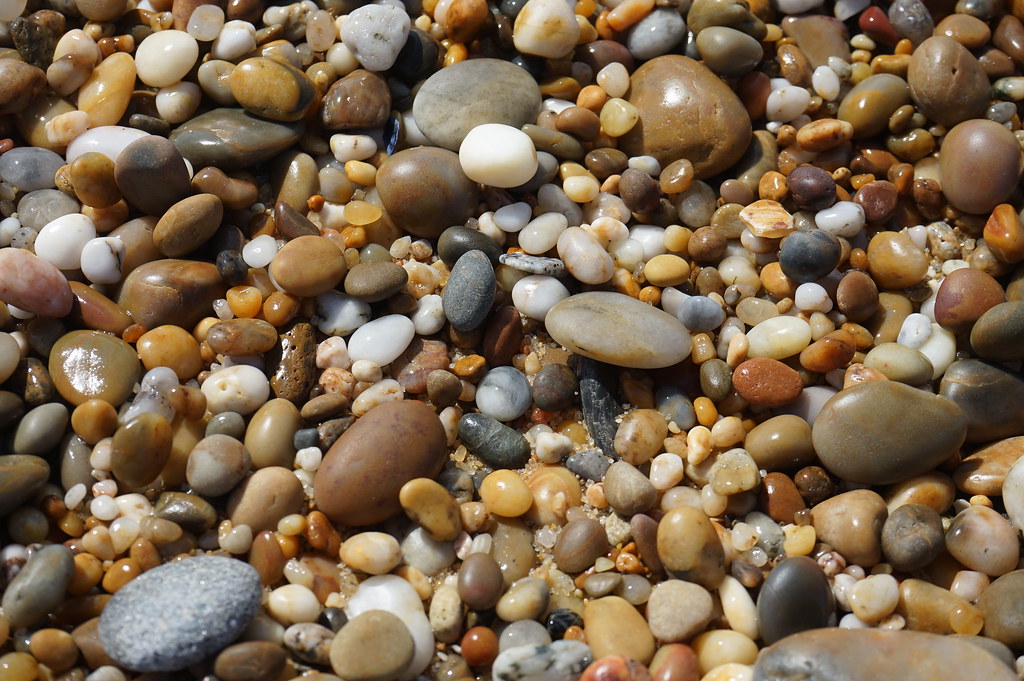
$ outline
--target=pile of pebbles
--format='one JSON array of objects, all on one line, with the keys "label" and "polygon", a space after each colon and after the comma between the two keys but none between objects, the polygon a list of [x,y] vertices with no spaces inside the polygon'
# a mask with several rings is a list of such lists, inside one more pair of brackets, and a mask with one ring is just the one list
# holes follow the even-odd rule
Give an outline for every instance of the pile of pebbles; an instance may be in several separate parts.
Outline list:
[{"label": "pile of pebbles", "polygon": [[0,0],[0,677],[5,681],[469,681],[1008,680],[1024,678],[1024,462],[1024,225],[1022,221],[1024,6],[1017,0],[500,0],[318,0],[278,6],[257,0]]}]

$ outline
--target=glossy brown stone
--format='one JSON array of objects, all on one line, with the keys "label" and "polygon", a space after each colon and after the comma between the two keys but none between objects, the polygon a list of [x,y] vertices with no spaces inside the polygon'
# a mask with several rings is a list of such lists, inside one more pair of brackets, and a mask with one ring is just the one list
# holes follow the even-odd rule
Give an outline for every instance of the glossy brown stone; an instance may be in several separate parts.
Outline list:
[{"label": "glossy brown stone", "polygon": [[920,112],[944,126],[951,127],[967,119],[981,117],[989,100],[989,80],[978,61],[963,45],[949,37],[937,35],[926,40],[915,49],[910,61],[907,77],[911,95]]},{"label": "glossy brown stone", "polygon": [[863,489],[843,493],[819,503],[811,509],[811,520],[816,532],[818,540],[829,544],[848,561],[867,568],[881,561],[881,534],[888,512],[885,502],[877,493],[870,490]]},{"label": "glossy brown stone", "polygon": [[143,264],[131,272],[126,278],[117,301],[119,305],[127,311],[135,323],[149,329],[165,324],[171,324],[190,328],[211,311],[213,301],[224,296],[227,287],[213,263],[172,259],[166,259]]},{"label": "glossy brown stone", "polygon": [[1021,148],[1014,135],[1002,125],[986,119],[974,119],[958,124],[949,131],[943,141],[939,165],[942,178],[942,190],[949,202],[964,213],[986,214],[1009,197],[1020,177],[1022,158]]},{"label": "glossy brown stone", "polygon": [[391,95],[385,80],[377,74],[361,69],[357,69],[334,83],[323,98],[320,110],[321,121],[326,129],[336,131],[379,127],[386,121],[391,109]]},{"label": "glossy brown stone", "polygon": [[463,224],[477,208],[478,186],[464,175],[457,153],[440,148],[418,147],[401,151],[389,157],[381,164],[376,176],[376,188],[388,218],[399,228],[419,237],[436,238],[450,226]]}]

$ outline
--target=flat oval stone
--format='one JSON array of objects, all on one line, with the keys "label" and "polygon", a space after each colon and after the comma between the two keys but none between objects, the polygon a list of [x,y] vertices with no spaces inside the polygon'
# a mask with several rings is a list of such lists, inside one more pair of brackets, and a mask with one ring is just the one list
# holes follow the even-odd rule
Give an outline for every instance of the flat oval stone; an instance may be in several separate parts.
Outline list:
[{"label": "flat oval stone", "polygon": [[277,121],[298,121],[304,117],[316,100],[316,88],[305,73],[286,62],[264,57],[253,57],[242,61],[233,69],[229,78],[232,94],[241,106],[254,115]]},{"label": "flat oval stone", "polygon": [[943,279],[935,296],[934,316],[936,322],[957,334],[970,330],[975,322],[986,312],[993,307],[1006,302],[1006,295],[1000,283],[988,273],[970,267],[955,270]]},{"label": "flat oval stone", "polygon": [[274,256],[269,268],[271,276],[281,289],[296,296],[311,297],[324,293],[334,288],[346,274],[347,266],[340,248],[331,240],[321,236],[305,235],[287,242]]},{"label": "flat oval stone", "polygon": [[963,212],[975,214],[987,214],[997,205],[1006,201],[1016,186],[1021,173],[1021,149],[1013,134],[999,123],[985,119],[973,119],[962,122],[950,129],[944,139],[939,160],[942,190],[949,202]]},{"label": "flat oval stone", "polygon": [[939,391],[941,395],[955,403],[965,415],[967,427],[966,442],[985,442],[1024,434],[1024,381],[1018,375],[1003,368],[999,365],[975,359],[954,361],[946,371],[941,381]]},{"label": "flat oval stone", "polygon": [[102,399],[117,407],[130,396],[139,377],[141,368],[137,353],[128,343],[113,335],[97,331],[77,330],[63,335],[52,347],[49,360],[49,372],[57,390],[64,399],[76,406],[90,399]]},{"label": "flat oval stone", "polygon": [[978,601],[978,606],[985,618],[983,635],[1001,642],[1015,650],[1024,649],[1024,589],[1024,570],[1015,570],[996,579],[985,590]]},{"label": "flat oval stone", "polygon": [[881,539],[884,558],[899,571],[910,572],[923,568],[940,554],[946,543],[941,518],[936,510],[923,504],[904,504],[892,511],[883,526]]},{"label": "flat oval stone", "polygon": [[853,124],[855,140],[873,136],[885,130],[890,116],[895,110],[911,101],[910,90],[906,81],[895,75],[883,73],[870,76],[853,87],[842,100],[837,111],[836,118]]},{"label": "flat oval stone", "polygon": [[491,417],[480,413],[467,413],[460,418],[458,426],[460,438],[469,450],[475,453],[489,466],[496,469],[519,469],[530,459],[530,443],[522,434]]},{"label": "flat oval stone", "polygon": [[875,681],[929,681],[940,678],[954,678],[965,681],[1011,681],[1017,676],[1003,662],[980,647],[951,637],[915,631],[889,631],[877,629],[854,629],[831,628],[803,632],[786,638],[762,651],[754,665],[753,680],[764,681],[797,678],[807,681],[854,681],[871,678]]},{"label": "flat oval stone", "polygon": [[596,520],[589,518],[578,518],[568,522],[561,531],[553,549],[552,554],[560,570],[567,573],[581,573],[594,565],[594,561],[605,554],[610,547],[603,526]]},{"label": "flat oval stone", "polygon": [[647,623],[634,606],[620,596],[609,596],[591,600],[585,606],[583,616],[585,630],[588,632],[587,641],[596,657],[602,657],[606,655],[623,655],[645,664],[651,661],[655,651],[655,640]]},{"label": "flat oval stone", "polygon": [[283,517],[299,512],[305,501],[305,495],[302,484],[290,469],[278,466],[270,466],[260,469],[242,482],[229,497],[226,510],[231,521],[236,525],[247,524],[255,533],[275,528]]},{"label": "flat oval stone", "polygon": [[461,331],[470,331],[481,326],[490,310],[496,290],[496,280],[493,267],[487,255],[477,249],[466,253],[459,258],[452,270],[442,295],[442,303],[445,314],[454,329]]},{"label": "flat oval stone", "polygon": [[766,420],[754,427],[747,435],[744,441],[744,447],[760,468],[770,471],[794,470],[800,467],[813,463],[815,459],[811,428],[807,421],[795,415],[783,414]]},{"label": "flat oval stone", "polygon": [[241,109],[218,108],[193,118],[172,131],[169,138],[195,169],[213,165],[225,170],[246,168],[274,157],[296,142],[304,130],[302,122],[290,123],[269,121],[255,116]]},{"label": "flat oval stone", "polygon": [[260,319],[237,318],[218,322],[208,329],[206,341],[214,352],[220,354],[240,356],[260,355],[274,347],[278,341],[278,332],[270,323]]},{"label": "flat oval stone", "polygon": [[[811,439],[823,465],[831,472],[843,479],[866,484],[888,484],[905,480],[930,470],[957,452],[968,431],[968,420],[954,401],[891,381],[876,381],[855,385],[839,392],[826,403],[814,422]],[[891,437],[894,431],[902,435],[898,438]]]},{"label": "flat oval stone", "polygon": [[416,94],[412,110],[417,127],[433,142],[439,146],[457,152],[463,140],[472,128],[482,124],[497,123],[519,128],[528,123],[534,123],[541,104],[541,93],[535,80],[524,70],[508,61],[489,58],[479,58],[459,62],[438,71],[424,82]]},{"label": "flat oval stone", "polygon": [[778,407],[792,402],[798,398],[803,389],[803,382],[797,371],[777,360],[768,358],[753,358],[743,362],[736,367],[732,375],[732,382],[737,393],[751,404],[766,407]]},{"label": "flat oval stone", "polygon": [[970,339],[972,348],[981,358],[993,361],[1008,362],[1024,358],[1024,345],[1019,342],[1024,333],[1024,301],[1015,300],[998,304],[985,311],[977,320],[971,330]]},{"label": "flat oval stone", "polygon": [[139,672],[176,671],[197,663],[218,652],[239,637],[259,611],[262,589],[257,571],[243,561],[217,556],[197,556],[165,564],[147,571],[121,588],[107,604],[100,618],[99,633],[104,649],[119,666]]},{"label": "flat oval stone", "polygon": [[50,467],[45,459],[31,455],[5,455],[0,457],[0,516],[6,516],[31,498],[36,492],[49,479]]},{"label": "flat oval stone", "polygon": [[166,323],[191,329],[198,321],[212,312],[213,301],[224,296],[227,287],[214,264],[206,262],[171,259],[164,259],[142,264],[131,272],[124,280],[117,302],[132,318],[134,322],[151,330]]},{"label": "flat oval stone", "polygon": [[33,314],[43,317],[63,317],[71,311],[74,299],[69,283],[60,270],[53,265],[27,250],[16,248],[0,248],[0,300]]},{"label": "flat oval stone", "polygon": [[153,241],[165,256],[171,258],[181,257],[193,251],[208,241],[217,231],[223,219],[223,204],[216,195],[201,193],[186,198],[170,206],[159,219],[153,231]]},{"label": "flat oval stone", "polygon": [[751,138],[751,123],[745,107],[733,91],[707,67],[692,59],[679,55],[663,55],[646,62],[631,75],[628,100],[638,111],[641,121],[619,139],[619,148],[630,156],[653,155],[664,167],[681,158],[689,159],[693,165],[695,178],[701,179],[718,174],[738,162],[746,150]]},{"label": "flat oval stone", "polygon": [[673,577],[698,584],[710,590],[718,587],[725,575],[724,552],[716,530],[707,516],[702,510],[688,506],[682,506],[669,510],[658,524],[657,543],[658,554],[666,571]]},{"label": "flat oval stone", "polygon": [[659,309],[622,294],[611,292],[587,292],[572,296],[554,305],[548,313],[545,322],[548,331],[554,340],[571,350],[586,357],[618,366],[634,368],[663,368],[680,362],[689,354],[691,347],[690,334],[678,319]]},{"label": "flat oval stone", "polygon": [[396,678],[412,663],[415,650],[414,641],[407,627],[399,617],[385,610],[370,610],[357,615],[345,624],[335,637],[330,647],[330,660],[332,669],[348,681],[379,681]]},{"label": "flat oval stone", "polygon": [[165,138],[155,135],[147,135],[128,144],[114,159],[114,179],[125,200],[147,215],[160,216],[170,207],[191,193],[189,169],[177,147]]},{"label": "flat oval stone", "polygon": [[761,588],[757,600],[758,623],[762,639],[769,645],[798,632],[835,625],[835,602],[827,576],[813,559],[803,556],[798,556],[785,559],[772,569]]},{"label": "flat oval stone", "polygon": [[363,301],[372,303],[387,299],[403,290],[409,278],[408,272],[398,264],[390,261],[362,262],[353,267],[345,277],[344,286],[346,294]]},{"label": "flat oval stone", "polygon": [[419,147],[400,151],[384,160],[377,171],[376,188],[388,218],[399,228],[417,236],[436,238],[453,225],[463,225],[476,209],[479,193],[478,185],[467,178],[462,169],[458,154],[445,149],[429,147]]},{"label": "flat oval stone", "polygon": [[371,409],[342,434],[326,454],[314,480],[314,497],[320,509],[335,522],[350,526],[370,525],[387,519],[401,512],[399,493],[405,483],[417,477],[434,477],[440,470],[446,451],[446,435],[439,419],[429,407],[419,401],[399,401],[385,403]]},{"label": "flat oval stone", "polygon": [[0,602],[3,608],[5,616],[12,627],[29,627],[40,623],[63,602],[66,591],[75,570],[75,566],[71,551],[61,544],[51,544],[40,549],[30,557],[28,561],[8,585]]}]

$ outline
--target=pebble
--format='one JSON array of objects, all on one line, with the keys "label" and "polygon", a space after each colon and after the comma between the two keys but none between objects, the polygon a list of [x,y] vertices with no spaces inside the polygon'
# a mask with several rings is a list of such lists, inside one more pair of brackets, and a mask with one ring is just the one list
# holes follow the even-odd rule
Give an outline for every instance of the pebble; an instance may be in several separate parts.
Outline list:
[{"label": "pebble", "polygon": [[29,313],[47,317],[63,317],[71,311],[74,299],[70,286],[64,276],[54,265],[26,250],[18,248],[6,248],[0,251],[0,299]]},{"label": "pebble", "polygon": [[200,494],[211,496],[219,496],[232,490],[247,474],[251,465],[250,455],[241,442],[229,435],[214,433],[200,440],[192,449],[188,456],[185,474],[190,486]]},{"label": "pebble", "polygon": [[855,85],[840,102],[836,118],[850,123],[854,129],[854,139],[868,138],[878,134],[886,129],[889,117],[895,110],[911,101],[910,89],[906,81],[896,75],[880,73],[868,77]]},{"label": "pebble", "polygon": [[934,370],[930,360],[922,353],[916,349],[907,347],[898,343],[881,343],[870,350],[864,358],[863,364],[867,367],[878,371],[891,381],[895,381],[915,386],[924,384],[931,380]]},{"label": "pebble", "polygon": [[[401,681],[409,681],[422,671],[429,662],[433,653],[433,637],[427,617],[423,610],[423,605],[416,591],[407,581],[395,575],[373,576],[360,583],[355,593],[350,599],[346,612],[350,622],[360,615],[372,611],[384,611],[396,616],[412,637],[414,650],[411,661],[397,678]],[[355,644],[366,646],[362,636],[357,636]],[[390,654],[386,645],[381,652],[385,655]],[[382,643],[388,643],[387,637],[379,637]]]},{"label": "pebble", "polygon": [[274,254],[270,263],[269,271],[274,280],[285,292],[302,297],[316,296],[331,290],[341,282],[347,271],[346,261],[341,257],[341,251],[330,239],[317,235],[304,235],[288,241],[283,247]]},{"label": "pebble", "polygon": [[929,118],[949,128],[969,119],[980,118],[988,104],[988,78],[980,64],[967,48],[950,37],[936,35],[927,38],[914,50],[907,72],[907,80],[912,98],[920,111]]},{"label": "pebble", "polygon": [[54,344],[51,350],[48,370],[56,389],[64,399],[76,406],[90,399],[102,399],[114,405],[120,405],[129,397],[140,374],[139,360],[135,350],[122,340],[110,334],[97,331],[77,330],[63,335]]},{"label": "pebble", "polygon": [[[853,386],[838,393],[826,403],[814,423],[812,437],[815,449],[821,461],[829,471],[845,479],[870,484],[885,484],[902,481],[930,470],[954,454],[968,431],[968,421],[955,402],[942,396],[932,395],[893,381],[876,381]],[[887,434],[896,428],[905,436],[895,443]]]},{"label": "pebble", "polygon": [[347,294],[357,299],[372,303],[387,299],[403,290],[409,279],[409,273],[404,269],[391,261],[359,263],[349,271],[344,280],[344,287]]},{"label": "pebble", "polygon": [[54,177],[57,171],[64,163],[60,156],[47,149],[28,147],[18,147],[5,152],[0,158],[0,179],[24,192],[54,188]]},{"label": "pebble", "polygon": [[282,647],[268,641],[248,641],[231,645],[219,653],[214,663],[214,671],[217,676],[225,681],[260,681],[272,679],[283,672],[287,661],[287,653]]},{"label": "pebble", "polygon": [[327,130],[342,131],[379,127],[387,120],[391,106],[391,95],[383,79],[377,74],[361,69],[357,69],[334,82],[324,96],[320,108],[320,118],[323,125]]},{"label": "pebble", "polygon": [[763,357],[746,360],[736,367],[732,374],[732,384],[738,394],[751,404],[767,407],[779,407],[790,403],[796,399],[803,390],[803,382],[798,373],[778,360]]},{"label": "pebble", "polygon": [[946,531],[946,547],[950,554],[967,568],[995,577],[1008,573],[1017,567],[1020,551],[1016,536],[1018,530],[998,512],[984,506],[970,506],[955,516]]},{"label": "pebble", "polygon": [[276,528],[282,518],[298,512],[305,498],[302,484],[290,469],[277,466],[269,466],[258,470],[236,487],[227,501],[227,514],[234,525],[248,525],[255,533]]},{"label": "pebble", "polygon": [[482,251],[472,250],[460,256],[452,269],[448,284],[442,293],[442,302],[446,317],[457,331],[470,331],[479,327],[483,324],[494,300],[496,281],[494,271],[490,261]]},{"label": "pebble", "polygon": [[532,402],[530,384],[522,372],[512,367],[497,367],[487,373],[477,386],[476,396],[477,406],[481,413],[504,422],[512,421],[525,413]]},{"label": "pebble", "polygon": [[476,208],[478,197],[477,185],[465,176],[457,153],[444,149],[424,147],[403,150],[387,158],[381,165],[376,176],[376,188],[386,214],[398,227],[418,236],[436,238],[453,225],[460,225],[468,219]]},{"label": "pebble", "polygon": [[595,657],[601,658],[610,655],[622,655],[636,660],[642,664],[650,662],[655,650],[655,641],[647,622],[629,602],[619,596],[607,596],[602,598],[590,600],[585,606],[583,616],[584,627],[587,632],[587,640]]},{"label": "pebble", "polygon": [[241,634],[257,614],[260,602],[260,587],[258,575],[254,569],[241,561],[212,556],[200,556],[162,565],[144,573],[119,590],[103,610],[99,625],[99,635],[104,649],[118,665],[131,670],[159,672],[179,670],[196,663],[221,650]]},{"label": "pebble", "polygon": [[62,545],[56,544],[43,547],[33,554],[17,575],[7,586],[0,604],[4,610],[6,620],[14,627],[27,627],[39,624],[63,602],[68,585],[74,571],[74,564],[70,550]]},{"label": "pebble", "polygon": [[593,662],[593,653],[589,645],[579,640],[558,640],[546,645],[520,645],[503,649],[492,665],[492,675],[498,681],[569,681],[577,678]]},{"label": "pebble", "polygon": [[682,506],[669,510],[660,522],[657,534],[657,551],[665,570],[673,577],[698,584],[707,589],[717,589],[724,576],[724,553],[716,532],[710,520],[702,510],[688,506]]},{"label": "pebble", "polygon": [[904,504],[890,513],[882,529],[882,550],[886,560],[897,570],[911,572],[922,568],[938,557],[945,545],[945,540],[941,516],[932,508],[919,504]]},{"label": "pebble", "polygon": [[[962,122],[950,129],[943,141],[943,146],[948,152],[940,157],[940,168],[943,192],[951,204],[967,213],[987,214],[997,205],[1005,201],[1020,176],[1021,152],[1019,145],[1011,145],[1009,131],[998,123],[984,119],[973,119]],[[969,176],[983,190],[975,192],[963,192],[964,183]],[[979,165],[971,155],[976,149],[986,149],[985,162]]]},{"label": "pebble", "polygon": [[133,321],[149,329],[168,324],[190,328],[202,318],[215,300],[224,296],[226,287],[215,265],[205,262],[174,259],[165,259],[146,262],[133,269],[124,280],[116,303],[130,315]]},{"label": "pebble", "polygon": [[194,65],[199,55],[199,46],[197,40],[188,33],[180,30],[168,30],[151,34],[141,41],[136,49],[135,59],[139,79],[147,85],[158,88],[170,86],[182,80]]},{"label": "pebble", "polygon": [[231,94],[245,110],[257,116],[276,121],[296,121],[302,119],[314,104],[316,91],[312,82],[303,72],[287,63],[263,57],[254,57],[240,62],[232,71],[230,77]]},{"label": "pebble", "polygon": [[470,180],[495,187],[515,187],[523,184],[532,178],[537,171],[538,163],[534,143],[527,134],[511,126],[498,123],[485,123],[474,127],[466,134],[459,147],[459,157],[462,170]]},{"label": "pebble", "polygon": [[984,636],[1000,642],[1016,650],[1024,644],[1024,631],[1019,618],[1021,595],[1021,587],[1024,571],[1014,570],[993,581],[983,592],[976,604],[984,617],[985,623],[983,631]]},{"label": "pebble", "polygon": [[30,499],[49,477],[50,467],[44,459],[31,455],[8,454],[0,457],[0,470],[3,474],[0,478],[0,512],[5,516]]},{"label": "pebble", "polygon": [[354,362],[362,360],[372,361],[380,366],[387,366],[396,360],[408,347],[415,335],[415,329],[412,320],[402,315],[386,315],[361,326],[352,334],[348,344],[349,354]]},{"label": "pebble", "polygon": [[936,322],[956,333],[968,332],[975,322],[988,310],[1006,301],[1005,293],[1001,285],[990,275],[980,270],[964,268],[946,275],[935,295],[934,313]]},{"label": "pebble", "polygon": [[169,138],[181,155],[191,163],[194,169],[212,165],[226,170],[250,167],[275,156],[295,143],[303,131],[301,123],[273,122],[256,117],[241,109],[217,108],[192,119],[173,130]]},{"label": "pebble", "polygon": [[647,605],[647,622],[654,637],[663,644],[688,640],[706,628],[713,616],[714,603],[708,591],[702,586],[678,579],[668,579],[655,585],[651,592]]},{"label": "pebble", "polygon": [[411,24],[409,16],[402,8],[388,5],[366,5],[350,12],[339,32],[341,40],[352,52],[361,65],[368,70],[378,72],[387,70],[393,65],[406,41]]},{"label": "pebble", "polygon": [[811,521],[819,540],[828,543],[851,564],[869,567],[877,564],[881,557],[881,534],[888,510],[883,499],[875,492],[865,489],[858,489],[838,494],[814,506],[811,510]]},{"label": "pebble", "polygon": [[524,436],[490,416],[477,413],[467,413],[460,418],[458,424],[458,435],[468,449],[476,454],[491,468],[499,468],[516,469],[522,467],[530,457],[530,444]]},{"label": "pebble", "polygon": [[955,403],[965,416],[967,427],[966,442],[988,442],[999,439],[1023,434],[1018,409],[1018,397],[1024,390],[1024,381],[1014,374],[1005,370],[998,365],[973,359],[955,361],[949,365],[940,383],[939,394]]}]

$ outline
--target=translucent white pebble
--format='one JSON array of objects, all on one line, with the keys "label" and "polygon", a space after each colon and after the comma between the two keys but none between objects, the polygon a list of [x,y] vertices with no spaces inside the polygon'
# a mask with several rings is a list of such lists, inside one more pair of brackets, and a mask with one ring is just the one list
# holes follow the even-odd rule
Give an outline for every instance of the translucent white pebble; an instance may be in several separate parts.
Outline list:
[{"label": "translucent white pebble", "polygon": [[404,394],[404,389],[395,379],[385,379],[371,386],[359,394],[353,402],[351,408],[352,414],[357,417],[365,414],[375,407],[386,402],[403,400]]},{"label": "translucent white pebble", "polygon": [[493,217],[495,224],[501,229],[506,232],[512,233],[521,231],[528,223],[532,216],[532,208],[528,203],[522,202],[519,202],[503,206],[494,212]]},{"label": "translucent white pebble", "polygon": [[639,242],[643,247],[643,256],[644,260],[649,260],[655,256],[667,253],[667,250],[664,244],[665,229],[656,225],[644,224],[637,224],[629,228],[629,238]]},{"label": "translucent white pebble", "polygon": [[446,321],[441,296],[434,294],[428,294],[419,300],[412,318],[416,333],[423,336],[431,335],[440,331]]},{"label": "translucent white pebble", "polygon": [[178,386],[179,382],[174,371],[168,367],[157,366],[147,371],[140,382],[140,386],[129,408],[119,417],[119,421],[123,424],[144,413],[155,413],[163,417],[169,422],[173,420],[176,411],[170,402],[170,391]]},{"label": "translucent white pebble", "polygon": [[12,237],[15,232],[22,227],[20,221],[15,217],[8,217],[0,221],[0,247],[8,247],[11,243]]},{"label": "translucent white pebble", "polygon": [[216,39],[225,23],[225,15],[223,9],[216,5],[210,4],[206,4],[196,7],[189,19],[187,26],[187,32],[198,41],[208,42]]},{"label": "translucent white pebble", "polygon": [[98,64],[102,58],[102,54],[94,39],[83,30],[75,28],[68,31],[57,41],[53,55],[53,60],[56,61],[65,55],[74,53],[80,55],[87,63]]},{"label": "translucent white pebble", "polygon": [[87,493],[87,487],[82,483],[75,483],[66,493],[64,497],[65,506],[69,509],[77,509],[84,500]]},{"label": "translucent white pebble", "polygon": [[315,472],[322,463],[323,453],[319,447],[307,447],[297,450],[294,462],[296,467],[306,471]]},{"label": "translucent white pebble", "polygon": [[754,640],[760,637],[757,609],[754,601],[749,592],[736,578],[727,575],[719,587],[719,597],[722,605],[723,613],[728,620],[731,628]]},{"label": "translucent white pebble", "polygon": [[797,308],[806,312],[818,312],[827,313],[832,309],[833,303],[824,287],[816,283],[808,282],[797,287],[794,297],[794,302]]},{"label": "translucent white pebble", "polygon": [[[346,75],[359,68],[360,64],[355,55],[349,47],[341,42],[337,42],[330,47],[326,55],[326,62],[332,66],[337,70],[339,77]],[[409,125],[412,121],[411,113],[403,114],[403,126],[406,130],[407,142],[410,144],[425,144],[430,141],[414,142],[408,137],[409,133]],[[420,136],[424,141],[426,139],[420,132]]]},{"label": "translucent white pebble", "polygon": [[83,273],[92,283],[101,284],[114,284],[121,280],[123,263],[127,249],[123,241],[115,237],[99,237],[90,240],[84,246],[81,253],[81,268]]},{"label": "translucent white pebble", "polygon": [[138,76],[141,81],[153,87],[165,87],[181,81],[195,64],[199,54],[199,48],[196,39],[186,31],[174,30],[164,30],[150,34],[137,47],[135,57]]},{"label": "translucent white pebble", "polygon": [[615,261],[616,265],[629,271],[633,271],[641,263],[645,261],[643,244],[636,239],[628,238],[612,242],[608,245],[608,250]]},{"label": "translucent white pebble", "polygon": [[580,31],[572,6],[562,0],[529,0],[522,8],[516,18],[513,29],[513,40],[516,50],[521,53],[554,59],[562,58],[573,49],[579,39]]},{"label": "translucent white pebble", "polygon": [[932,333],[922,345],[916,348],[930,360],[934,369],[932,379],[938,379],[956,358],[956,337],[952,332],[932,322]]},{"label": "translucent white pebble", "polygon": [[255,27],[249,22],[238,20],[226,22],[211,47],[211,58],[228,61],[234,61],[253,51],[256,47],[256,34]]},{"label": "translucent white pebble", "polygon": [[[658,177],[662,170],[661,165],[655,157],[648,155],[631,157],[628,161],[628,167],[639,170],[653,177]],[[612,63],[621,66],[617,61]]]},{"label": "translucent white pebble", "polygon": [[273,590],[267,600],[267,609],[272,616],[283,624],[288,625],[300,622],[312,622],[316,620],[320,613],[321,606],[315,594],[307,587],[300,584],[288,584]]},{"label": "translucent white pebble", "polygon": [[614,273],[614,262],[608,253],[591,233],[580,227],[569,227],[560,234],[556,245],[558,254],[573,277],[582,283],[596,285],[609,281]]},{"label": "translucent white pebble", "polygon": [[565,457],[573,452],[573,445],[572,440],[565,435],[560,433],[548,432],[542,432],[537,434],[535,446],[537,457],[542,463],[547,463],[551,464],[558,463]]},{"label": "translucent white pebble", "polygon": [[377,152],[377,144],[369,135],[363,135],[336,134],[331,136],[330,141],[331,152],[341,164],[351,160],[365,160]]},{"label": "translucent white pebble", "polygon": [[348,352],[345,340],[339,336],[333,336],[326,339],[319,344],[316,351],[316,366],[320,369],[326,369],[330,367],[338,368],[347,370],[352,366],[352,361]]},{"label": "translucent white pebble", "polygon": [[893,612],[899,600],[899,584],[893,576],[888,574],[875,574],[857,582],[846,594],[853,613],[862,621],[872,623],[880,620]]},{"label": "translucent white pebble", "polygon": [[48,142],[58,146],[66,146],[79,136],[85,133],[89,127],[89,116],[86,112],[76,110],[57,115],[46,122],[45,129]]},{"label": "translucent white pebble", "polygon": [[242,257],[246,264],[254,268],[266,267],[272,261],[274,256],[279,249],[278,245],[274,237],[268,234],[263,234],[253,239],[244,245],[242,251]]},{"label": "translucent white pebble", "polygon": [[805,89],[798,86],[788,85],[770,92],[766,104],[766,115],[768,120],[785,123],[791,121],[804,113],[810,101],[811,94]]},{"label": "translucent white pebble", "polygon": [[474,127],[465,137],[459,149],[459,159],[463,171],[469,179],[483,184],[502,188],[515,187],[524,183],[531,179],[537,171],[538,163],[536,150],[530,137],[519,129],[503,124],[489,123]]},{"label": "translucent white pebble", "polygon": [[619,62],[612,62],[600,70],[596,76],[596,81],[610,98],[620,98],[624,96],[628,90],[629,86],[629,74],[625,66]]},{"label": "translucent white pebble", "polygon": [[68,147],[66,154],[67,164],[71,163],[81,155],[88,152],[97,152],[102,153],[115,162],[121,151],[131,143],[150,134],[144,131],[123,126],[101,126],[88,130],[75,138]]},{"label": "translucent white pebble", "polygon": [[517,281],[513,287],[512,294],[513,303],[520,312],[533,319],[543,321],[552,307],[560,301],[569,297],[570,293],[564,284],[554,277],[543,275],[527,275]]},{"label": "translucent white pebble", "polygon": [[253,412],[266,402],[269,395],[269,381],[261,370],[247,365],[236,365],[220,369],[213,373],[203,382],[201,389],[207,399],[207,406],[210,412],[215,414],[227,411],[232,411],[245,415]]},{"label": "translucent white pebble", "polygon": [[[192,117],[198,107],[202,97],[202,90],[196,83],[182,81],[160,89],[157,94],[155,100],[157,111],[164,120],[172,124],[182,123]],[[215,7],[212,5],[204,5],[201,7]]]},{"label": "translucent white pebble", "polygon": [[815,213],[814,220],[820,230],[838,237],[851,238],[857,235],[865,226],[866,220],[863,208],[860,204],[849,201],[839,201],[832,206]]},{"label": "translucent white pebble", "polygon": [[845,21],[855,16],[867,8],[870,4],[870,0],[837,0],[834,7],[834,16],[841,21]]},{"label": "translucent white pebble", "polygon": [[356,534],[351,537],[342,544],[339,554],[341,561],[356,570],[373,575],[382,575],[388,573],[400,563],[402,558],[401,547],[397,539],[390,535],[382,532],[369,531]]},{"label": "translucent white pebble", "polygon": [[72,213],[57,218],[47,224],[40,230],[35,242],[35,254],[60,269],[68,270],[80,268],[83,247],[97,235],[95,225],[89,217],[80,213]]},{"label": "translucent white pebble", "polygon": [[117,505],[111,496],[100,496],[90,501],[90,512],[97,518],[101,520],[108,521],[112,520],[117,517],[118,513]]},{"label": "translucent white pebble", "polygon": [[682,481],[684,474],[684,464],[682,458],[676,454],[668,452],[664,452],[652,458],[649,477],[654,488],[659,491],[664,491],[676,486]]},{"label": "translucent white pebble", "polygon": [[316,300],[317,313],[313,320],[317,327],[325,334],[343,336],[348,335],[371,319],[372,313],[369,303],[364,302],[337,291],[329,291],[318,296]]},{"label": "translucent white pebble", "polygon": [[762,321],[751,329],[747,334],[749,345],[748,355],[753,358],[764,357],[780,360],[795,355],[804,349],[811,342],[811,329],[808,323],[799,317],[787,316],[779,316]]},{"label": "translucent white pebble", "polygon": [[914,348],[920,348],[930,337],[932,333],[932,320],[925,315],[920,313],[911,313],[904,321],[897,337],[897,342],[902,345]]},{"label": "translucent white pebble", "polygon": [[408,668],[399,676],[399,681],[409,681],[426,668],[434,654],[434,636],[423,608],[423,603],[413,586],[407,580],[395,575],[382,575],[371,577],[360,583],[354,594],[350,598],[345,611],[350,620],[367,611],[376,609],[388,611],[403,620],[414,640],[415,650],[413,659]]},{"label": "translucent white pebble", "polygon": [[519,245],[527,254],[540,255],[555,247],[560,234],[568,227],[568,219],[562,213],[550,212],[539,216],[530,221],[519,233]]},{"label": "translucent white pebble", "polygon": [[415,325],[406,315],[392,314],[378,318],[363,325],[354,332],[348,342],[348,352],[353,361],[371,360],[380,366],[388,365],[401,355],[415,336]]},{"label": "translucent white pebble", "polygon": [[823,65],[816,68],[812,75],[812,85],[816,93],[826,101],[830,101],[834,100],[838,97],[840,90],[840,81],[838,76],[834,70],[828,66]]},{"label": "translucent white pebble", "polygon": [[785,14],[802,14],[818,7],[823,4],[823,0],[778,0],[777,4],[779,11]]}]

